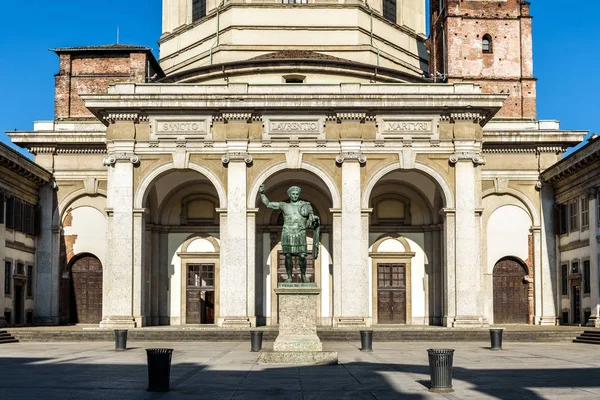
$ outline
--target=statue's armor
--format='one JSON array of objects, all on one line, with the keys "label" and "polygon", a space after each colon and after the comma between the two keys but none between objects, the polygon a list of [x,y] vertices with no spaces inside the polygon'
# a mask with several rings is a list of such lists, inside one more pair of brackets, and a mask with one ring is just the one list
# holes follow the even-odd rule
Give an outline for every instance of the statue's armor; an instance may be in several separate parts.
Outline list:
[{"label": "statue's armor", "polygon": [[306,254],[307,250],[306,231],[308,216],[313,213],[312,207],[309,202],[299,200],[295,203],[279,203],[284,215],[284,221],[281,238],[282,249],[282,253],[287,254]]}]

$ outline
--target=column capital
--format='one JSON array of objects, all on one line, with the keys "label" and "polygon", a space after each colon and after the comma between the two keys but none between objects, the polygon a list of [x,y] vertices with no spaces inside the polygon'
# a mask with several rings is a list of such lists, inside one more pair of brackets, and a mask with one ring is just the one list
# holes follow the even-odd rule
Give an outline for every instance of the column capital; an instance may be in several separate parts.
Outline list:
[{"label": "column capital", "polygon": [[455,164],[461,161],[471,161],[475,165],[484,165],[486,162],[486,158],[479,153],[475,152],[460,151],[453,154],[449,156],[449,160],[451,164]]},{"label": "column capital", "polygon": [[336,163],[341,164],[343,164],[345,160],[346,161],[353,161],[362,164],[366,163],[367,159],[366,155],[360,151],[355,151],[357,152],[340,152],[336,157]]},{"label": "column capital", "polygon": [[245,152],[228,152],[223,155],[221,159],[223,164],[227,164],[231,162],[239,162],[243,161],[247,164],[251,164],[253,160],[252,156],[249,153]]},{"label": "column capital", "polygon": [[440,215],[455,215],[456,211],[454,208],[441,208],[439,212]]},{"label": "column capital", "polygon": [[120,152],[119,153],[115,152],[108,155],[103,158],[103,166],[110,166],[114,167],[117,162],[127,161],[134,165],[138,165],[140,161],[139,156],[134,153]]}]

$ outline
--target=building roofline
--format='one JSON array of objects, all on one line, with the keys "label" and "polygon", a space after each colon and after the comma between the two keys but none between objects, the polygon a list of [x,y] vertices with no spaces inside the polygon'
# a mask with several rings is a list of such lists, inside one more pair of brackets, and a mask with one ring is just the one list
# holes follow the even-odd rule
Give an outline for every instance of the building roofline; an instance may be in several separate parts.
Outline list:
[{"label": "building roofline", "polygon": [[0,143],[0,165],[16,172],[20,175],[38,184],[46,183],[50,181],[52,174],[15,150],[3,143]]},{"label": "building roofline", "polygon": [[596,161],[600,159],[600,137],[594,136],[587,140],[587,143],[566,157],[560,160],[548,168],[540,174],[543,181],[553,183],[568,175],[579,171]]}]

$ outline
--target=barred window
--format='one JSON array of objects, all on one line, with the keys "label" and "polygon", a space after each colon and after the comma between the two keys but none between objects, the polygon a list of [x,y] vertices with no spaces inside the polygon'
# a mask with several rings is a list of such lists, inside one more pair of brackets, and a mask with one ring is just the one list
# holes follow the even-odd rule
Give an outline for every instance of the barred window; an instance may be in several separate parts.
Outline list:
[{"label": "barred window", "polygon": [[396,0],[383,0],[383,16],[388,20],[394,23],[396,23],[396,15],[397,11]]},{"label": "barred window", "polygon": [[192,0],[192,21],[195,21],[200,19],[206,16],[206,0]]},{"label": "barred window", "polygon": [[568,295],[568,267],[566,264],[562,264],[564,265],[561,265],[561,294],[564,296]]},{"label": "barred window", "polygon": [[584,293],[588,295],[591,291],[590,272],[590,262],[589,260],[585,260],[584,262],[583,260],[583,277]]},{"label": "barred window", "polygon": [[12,269],[12,265],[10,261],[5,261],[5,282],[4,291],[5,295],[7,295],[11,294],[11,289]]}]

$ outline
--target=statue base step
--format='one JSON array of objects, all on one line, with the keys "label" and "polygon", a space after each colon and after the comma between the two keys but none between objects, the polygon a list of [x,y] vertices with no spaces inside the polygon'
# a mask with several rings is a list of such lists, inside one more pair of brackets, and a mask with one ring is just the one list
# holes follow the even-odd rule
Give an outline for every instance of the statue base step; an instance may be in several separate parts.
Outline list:
[{"label": "statue base step", "polygon": [[338,364],[338,352],[322,351],[262,351],[259,353],[258,364],[276,364],[299,365],[334,365]]}]

